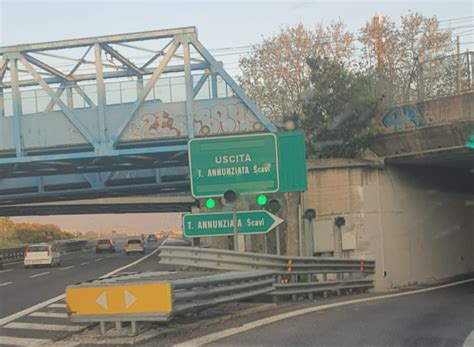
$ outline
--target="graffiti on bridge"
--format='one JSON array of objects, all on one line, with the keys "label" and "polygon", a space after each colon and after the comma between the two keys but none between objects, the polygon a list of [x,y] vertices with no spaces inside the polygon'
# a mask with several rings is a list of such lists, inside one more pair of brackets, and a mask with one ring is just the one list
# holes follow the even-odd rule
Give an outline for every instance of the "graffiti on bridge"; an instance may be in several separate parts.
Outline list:
[{"label": "graffiti on bridge", "polygon": [[211,129],[210,134],[220,134],[242,132],[255,130],[256,121],[250,110],[240,102],[215,106],[210,108],[206,107],[197,110],[194,116],[194,120],[196,128],[196,134],[200,134],[202,127],[207,126]]},{"label": "graffiti on bridge", "polygon": [[[220,134],[226,134],[253,131],[262,128],[251,112],[242,102],[222,102],[218,105],[204,105],[200,106],[195,104],[194,121],[196,135],[201,135],[203,126],[207,126],[210,130],[209,135]],[[148,112],[137,116],[130,126],[129,134],[126,139],[153,139],[167,137],[178,137],[187,135],[185,108],[184,103],[180,105],[176,104],[157,111]]]},{"label": "graffiti on bridge", "polygon": [[143,139],[147,138],[160,137],[168,137],[170,136],[177,137],[181,136],[181,130],[174,126],[174,118],[170,116],[169,112],[163,111],[155,113],[147,113],[141,116],[142,124],[140,131],[140,137]]},{"label": "graffiti on bridge", "polygon": [[431,123],[431,119],[427,116],[431,113],[429,113],[424,102],[414,104],[394,107],[392,107],[384,116],[382,121],[384,128],[389,128],[393,127],[394,131],[424,126]]}]

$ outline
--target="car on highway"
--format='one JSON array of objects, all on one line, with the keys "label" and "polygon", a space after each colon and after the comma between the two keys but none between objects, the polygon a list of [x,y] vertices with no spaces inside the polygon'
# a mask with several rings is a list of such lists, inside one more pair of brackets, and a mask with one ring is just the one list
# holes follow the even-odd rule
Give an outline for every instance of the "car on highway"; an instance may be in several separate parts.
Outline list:
[{"label": "car on highway", "polygon": [[36,266],[44,265],[51,266],[60,266],[60,254],[58,250],[53,246],[46,243],[40,243],[31,245],[26,248],[24,254],[24,264],[25,268]]},{"label": "car on highway", "polygon": [[145,253],[145,249],[144,244],[142,240],[137,238],[138,239],[130,239],[127,241],[125,249],[126,255],[130,255],[132,253],[139,253],[143,254]]},{"label": "car on highway", "polygon": [[152,234],[150,234],[149,236],[148,234],[147,242],[150,243],[154,243],[158,242],[158,240],[156,236]]},{"label": "car on highway", "polygon": [[103,252],[115,252],[116,250],[115,244],[113,240],[109,239],[99,239],[96,243],[96,252],[97,254]]}]

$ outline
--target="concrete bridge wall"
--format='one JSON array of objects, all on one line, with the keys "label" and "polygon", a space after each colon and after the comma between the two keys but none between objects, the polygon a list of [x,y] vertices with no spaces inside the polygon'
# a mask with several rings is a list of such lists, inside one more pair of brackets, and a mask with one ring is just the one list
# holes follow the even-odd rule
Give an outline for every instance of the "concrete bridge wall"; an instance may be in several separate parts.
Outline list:
[{"label": "concrete bridge wall", "polygon": [[[390,167],[382,168],[378,165],[368,162],[349,160],[318,160],[310,163],[308,192],[304,194],[304,208],[313,207],[319,213],[313,229],[314,253],[329,254],[334,250],[334,235],[333,220],[335,216],[342,215],[346,218],[346,225],[342,229],[343,257],[365,257],[377,260],[377,289],[384,289],[431,281],[474,271],[474,185],[467,180],[474,178],[453,170],[413,169]],[[458,182],[449,186],[443,186],[438,183],[443,180]],[[426,179],[434,175],[439,175],[438,179]]]}]

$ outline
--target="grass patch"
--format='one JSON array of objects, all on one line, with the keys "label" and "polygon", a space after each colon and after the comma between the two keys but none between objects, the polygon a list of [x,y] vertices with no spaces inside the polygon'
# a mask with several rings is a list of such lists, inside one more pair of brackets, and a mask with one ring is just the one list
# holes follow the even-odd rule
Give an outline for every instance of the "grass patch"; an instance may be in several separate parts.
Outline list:
[{"label": "grass patch", "polygon": [[19,242],[21,241],[15,240],[6,240],[2,239],[0,242],[0,249],[16,248],[21,247],[26,245],[26,244]]}]

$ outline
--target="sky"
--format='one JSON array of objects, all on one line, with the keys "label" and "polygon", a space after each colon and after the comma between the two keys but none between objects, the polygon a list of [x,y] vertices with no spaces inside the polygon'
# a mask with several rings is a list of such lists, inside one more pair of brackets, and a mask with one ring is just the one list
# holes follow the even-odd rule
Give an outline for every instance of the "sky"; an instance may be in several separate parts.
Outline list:
[{"label": "sky", "polygon": [[[328,24],[341,18],[347,25],[348,30],[355,33],[375,14],[388,16],[398,25],[400,16],[412,12],[420,12],[426,16],[435,16],[442,21],[443,27],[456,27],[456,19],[474,15],[474,7],[471,1],[383,1],[260,1],[211,1],[207,2],[193,1],[92,1],[24,1],[18,0],[10,1],[0,0],[0,46],[77,38],[188,26],[193,26],[197,28],[200,41],[220,60],[224,62],[224,67],[233,76],[238,74],[238,58],[248,51],[247,47],[275,34],[283,27],[301,23],[310,28],[319,23]],[[179,228],[180,216],[168,214],[145,214],[141,215],[65,216],[21,217],[25,220],[57,224],[66,229],[105,231],[109,229],[131,230],[141,232]],[[474,32],[471,23],[462,22],[472,27],[457,29],[461,36],[462,50],[469,48],[473,50]]]}]

